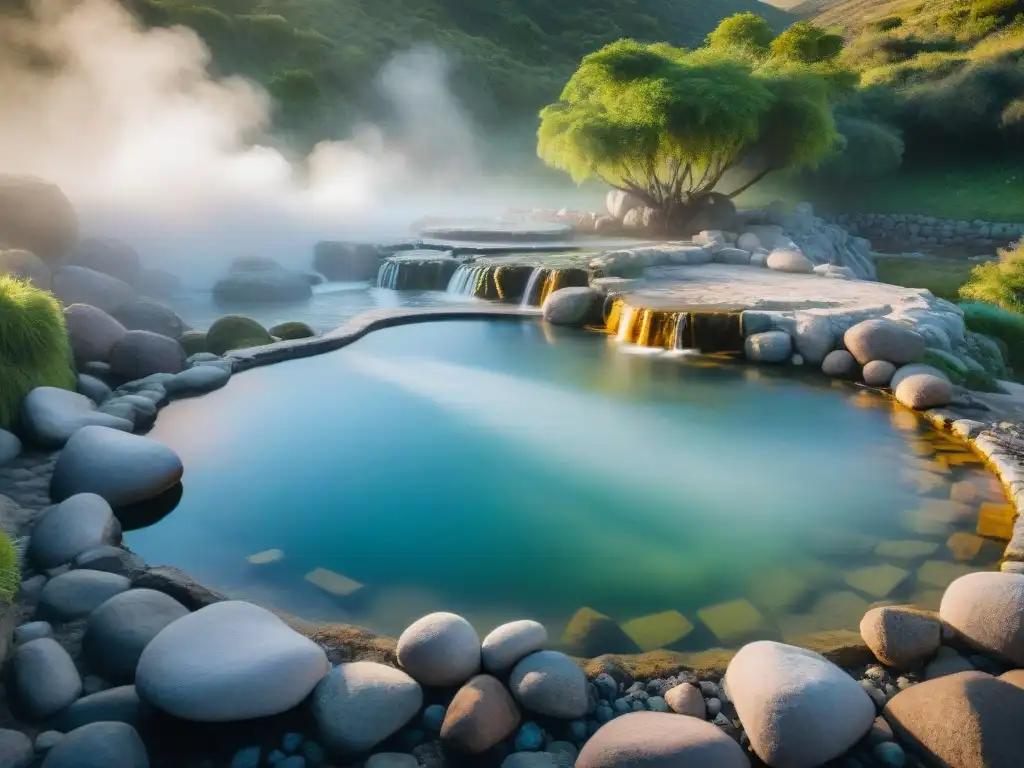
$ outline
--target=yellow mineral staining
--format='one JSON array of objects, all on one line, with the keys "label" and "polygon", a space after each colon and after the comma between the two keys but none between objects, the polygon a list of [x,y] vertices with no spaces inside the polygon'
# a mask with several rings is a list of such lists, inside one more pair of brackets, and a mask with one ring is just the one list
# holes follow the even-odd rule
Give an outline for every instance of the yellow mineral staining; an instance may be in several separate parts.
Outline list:
[{"label": "yellow mineral staining", "polygon": [[870,596],[881,599],[886,597],[909,576],[909,572],[889,564],[884,564],[878,566],[862,568],[846,573],[844,580],[851,587]]},{"label": "yellow mineral staining", "polygon": [[946,543],[946,547],[951,553],[954,559],[960,562],[969,562],[975,558],[980,552],[985,543],[985,539],[970,533],[962,532],[956,532],[951,535]]},{"label": "yellow mineral staining", "polygon": [[698,615],[701,620],[722,643],[729,644],[738,643],[769,628],[763,616],[751,603],[744,599],[732,601],[718,604],[698,610]]},{"label": "yellow mineral staining", "polygon": [[693,624],[683,615],[677,611],[670,610],[633,619],[622,624],[621,628],[636,644],[644,652],[661,649],[680,641],[692,632],[694,628]]},{"label": "yellow mineral staining", "polygon": [[917,572],[917,584],[939,589],[943,589],[956,579],[974,571],[968,565],[936,560],[929,560],[922,564]]},{"label": "yellow mineral staining", "polygon": [[247,562],[256,565],[262,565],[280,561],[284,556],[283,550],[278,549],[269,549],[246,557]]},{"label": "yellow mineral staining", "polygon": [[1014,508],[1011,504],[986,502],[980,505],[976,529],[976,533],[981,536],[1003,540],[1008,540],[1012,537],[1015,512]]},{"label": "yellow mineral staining", "polygon": [[749,595],[752,602],[757,605],[776,613],[784,611],[798,603],[809,593],[810,589],[808,582],[792,571],[781,569],[775,569],[758,576],[757,582],[753,584]]},{"label": "yellow mineral staining", "polygon": [[948,453],[944,454],[944,458],[947,463],[952,466],[957,466],[973,464],[983,464],[982,459],[974,453],[964,452],[961,447],[961,452],[955,453]]},{"label": "yellow mineral staining", "polygon": [[361,589],[364,585],[341,574],[324,568],[318,568],[305,575],[305,579],[316,586],[336,596],[348,596]]},{"label": "yellow mineral staining", "polygon": [[899,541],[888,541],[880,543],[875,551],[877,555],[888,558],[904,560],[919,559],[934,554],[939,547],[938,542],[918,540],[903,540]]},{"label": "yellow mineral staining", "polygon": [[909,442],[908,447],[911,452],[919,456],[925,457],[932,456],[935,452],[934,446],[924,439],[916,439]]}]

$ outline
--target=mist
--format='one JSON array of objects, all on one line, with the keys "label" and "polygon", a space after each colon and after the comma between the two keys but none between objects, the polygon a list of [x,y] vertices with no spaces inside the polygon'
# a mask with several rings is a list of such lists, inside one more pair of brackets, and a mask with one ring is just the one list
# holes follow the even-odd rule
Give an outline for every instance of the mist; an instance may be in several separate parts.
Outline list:
[{"label": "mist", "polygon": [[36,0],[27,19],[2,19],[0,36],[0,172],[32,174],[57,183],[77,207],[84,235],[115,236],[134,244],[148,264],[167,268],[192,282],[212,280],[236,255],[268,255],[290,266],[309,266],[313,242],[322,239],[394,240],[409,236],[408,225],[420,216],[492,216],[529,196],[483,177],[481,170],[482,143],[469,117],[448,86],[449,61],[437,48],[419,48],[399,53],[379,72],[375,85],[398,119],[386,132],[374,125],[360,125],[347,140],[318,143],[307,157],[291,157],[267,140],[274,105],[260,85],[239,77],[214,78],[209,72],[210,53],[198,35],[184,27],[145,29],[115,0]]}]

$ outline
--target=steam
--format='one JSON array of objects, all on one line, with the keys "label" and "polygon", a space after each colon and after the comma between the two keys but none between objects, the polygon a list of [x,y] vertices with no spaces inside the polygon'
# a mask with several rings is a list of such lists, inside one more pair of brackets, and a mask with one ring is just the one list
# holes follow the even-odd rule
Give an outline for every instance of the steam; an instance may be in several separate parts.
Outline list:
[{"label": "steam", "polygon": [[449,63],[440,51],[426,47],[397,54],[383,69],[375,83],[398,117],[397,129],[386,134],[374,125],[359,126],[348,141],[319,143],[307,158],[291,158],[266,140],[272,113],[271,99],[259,85],[238,77],[215,78],[209,74],[210,53],[197,35],[184,27],[145,29],[114,0],[36,0],[27,19],[0,19],[0,172],[30,173],[57,183],[75,204],[87,233],[121,237],[135,244],[150,262],[185,270],[219,271],[230,258],[248,252],[271,256],[287,263],[308,265],[313,241],[326,238],[400,238],[410,221],[422,215],[485,215],[475,193],[480,170],[474,128],[448,86]]}]

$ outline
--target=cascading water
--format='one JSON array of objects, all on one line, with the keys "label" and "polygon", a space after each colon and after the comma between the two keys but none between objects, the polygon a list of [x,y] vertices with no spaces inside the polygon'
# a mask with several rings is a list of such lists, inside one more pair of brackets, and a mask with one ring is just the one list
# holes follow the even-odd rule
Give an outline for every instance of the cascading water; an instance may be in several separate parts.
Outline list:
[{"label": "cascading water", "polygon": [[399,272],[399,266],[395,261],[386,260],[381,266],[378,271],[376,286],[380,288],[396,289]]},{"label": "cascading water", "polygon": [[536,306],[532,299],[537,289],[537,285],[545,276],[547,269],[540,267],[533,268],[533,270],[528,281],[521,300],[520,307],[529,307]]},{"label": "cascading water", "polygon": [[633,307],[626,305],[622,309],[616,336],[617,341],[625,343],[630,341],[631,336],[634,323],[634,318],[636,311]]},{"label": "cascading water", "polygon": [[482,274],[486,273],[487,267],[470,265],[460,265],[452,276],[448,283],[446,290],[447,293],[466,296],[471,296],[475,295],[478,282]]},{"label": "cascading water", "polygon": [[693,348],[687,345],[687,332],[689,325],[689,319],[688,315],[684,313],[680,313],[677,317],[673,335],[672,349],[678,351],[693,351]]}]

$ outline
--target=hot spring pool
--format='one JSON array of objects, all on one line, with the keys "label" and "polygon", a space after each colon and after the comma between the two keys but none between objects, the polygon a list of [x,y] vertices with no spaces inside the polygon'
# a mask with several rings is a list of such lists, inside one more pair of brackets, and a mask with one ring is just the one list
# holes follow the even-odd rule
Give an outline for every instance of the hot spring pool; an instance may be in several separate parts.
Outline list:
[{"label": "hot spring pool", "polygon": [[343,621],[393,635],[424,613],[446,609],[469,617],[481,634],[508,619],[533,618],[545,623],[553,639],[577,654],[734,646],[757,636],[795,640],[822,630],[854,629],[870,603],[886,600],[934,605],[947,582],[967,571],[992,567],[1003,548],[997,537],[1010,513],[995,478],[966,449],[878,397],[713,359],[626,354],[605,336],[514,320],[461,320],[413,324],[375,332],[339,351],[246,372],[215,393],[168,406],[151,435],[178,450],[186,466],[180,505],[160,522],[127,535],[128,544],[149,562],[178,566],[212,587],[312,619]]}]

